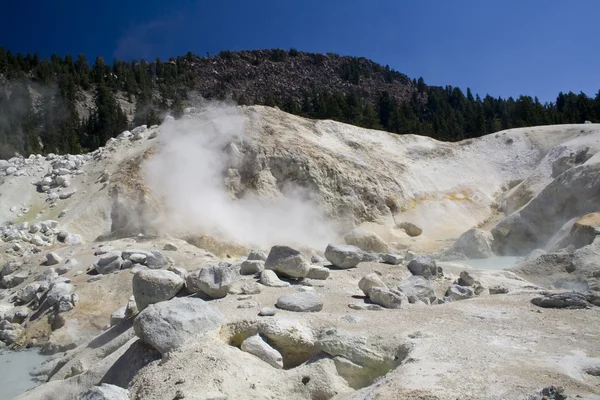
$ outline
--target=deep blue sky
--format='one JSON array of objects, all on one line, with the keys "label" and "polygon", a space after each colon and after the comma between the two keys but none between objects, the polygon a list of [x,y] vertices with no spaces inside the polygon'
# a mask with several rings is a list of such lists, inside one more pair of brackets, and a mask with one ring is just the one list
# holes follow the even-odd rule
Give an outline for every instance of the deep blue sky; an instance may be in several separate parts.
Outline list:
[{"label": "deep blue sky", "polygon": [[183,0],[159,1],[155,0],[51,1],[3,1],[0,16],[0,45],[15,52],[37,52],[42,56],[84,53],[91,62],[99,54],[109,62],[115,57],[122,59],[165,59],[172,55],[182,55],[189,51],[202,55],[228,49],[233,50],[295,47],[299,50],[366,57],[413,77],[423,76],[427,84],[469,87],[476,93],[507,97],[521,94],[536,95],[543,101],[553,101],[559,91],[583,91],[593,97],[600,88],[600,38],[598,24],[600,0],[415,0],[411,1],[375,0],[366,1],[344,0],[201,1]]}]

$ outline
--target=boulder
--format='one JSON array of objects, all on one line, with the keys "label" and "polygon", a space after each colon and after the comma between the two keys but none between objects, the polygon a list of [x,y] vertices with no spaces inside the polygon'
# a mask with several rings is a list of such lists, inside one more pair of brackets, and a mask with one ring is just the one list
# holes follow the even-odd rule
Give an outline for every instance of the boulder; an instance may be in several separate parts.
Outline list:
[{"label": "boulder", "polygon": [[363,251],[358,247],[350,245],[337,245],[329,244],[325,251],[325,258],[333,265],[338,268],[353,268],[359,263],[363,261]]},{"label": "boulder", "polygon": [[147,257],[145,254],[135,253],[129,257],[129,261],[133,262],[131,263],[146,264]]},{"label": "boulder", "polygon": [[435,278],[437,275],[437,264],[432,258],[424,256],[419,256],[410,261],[408,265],[408,269],[413,275],[422,276],[427,279]]},{"label": "boulder", "polygon": [[494,256],[494,253],[492,252],[493,238],[492,234],[490,232],[477,228],[473,228],[463,233],[455,243],[452,248],[452,252],[463,253],[467,258],[477,259],[488,258]]},{"label": "boulder", "polygon": [[447,290],[445,295],[455,300],[462,300],[470,298],[474,296],[474,292],[472,288],[467,286],[463,286],[455,284],[452,284]]},{"label": "boulder", "polygon": [[247,260],[242,263],[240,267],[240,274],[243,275],[253,275],[259,273],[263,271],[265,267],[265,262],[261,260],[252,259],[254,260]]},{"label": "boulder", "polygon": [[372,287],[369,292],[369,299],[374,303],[382,306],[386,308],[396,309],[401,307],[401,305],[408,302],[408,297],[404,293],[397,291],[393,291],[384,287]]},{"label": "boulder", "polygon": [[265,251],[254,249],[256,250],[251,250],[247,258],[247,260],[251,261],[255,260],[262,261],[266,261],[267,259],[267,255],[263,252]]},{"label": "boulder", "polygon": [[286,246],[273,246],[270,251],[266,261],[265,262],[265,269],[274,271],[285,276],[293,278],[305,278],[310,268],[310,264],[299,251]]},{"label": "boulder", "polygon": [[133,294],[139,311],[144,310],[148,305],[153,304],[171,299],[180,291],[184,284],[184,279],[172,272],[164,270],[148,270],[138,271],[133,277],[132,282]]},{"label": "boulder", "polygon": [[60,242],[70,245],[74,245],[83,243],[83,240],[81,236],[77,234],[70,233],[65,231],[62,231],[57,234],[57,240]]},{"label": "boulder", "polygon": [[388,251],[388,246],[383,239],[376,234],[365,230],[364,229],[356,228],[344,236],[344,240],[346,244],[355,246],[366,252],[371,252],[384,253]]},{"label": "boulder", "polygon": [[314,264],[322,264],[326,262],[326,261],[324,258],[317,254],[313,254],[311,257],[311,263]]},{"label": "boulder", "polygon": [[111,327],[116,325],[118,324],[125,319],[126,319],[126,312],[127,308],[126,306],[122,306],[116,310],[110,315],[110,319],[109,323]]},{"label": "boulder", "polygon": [[167,270],[174,273],[179,276],[183,279],[186,280],[188,275],[187,270],[181,267],[172,266],[167,269]]},{"label": "boulder", "polygon": [[[151,269],[161,269],[169,267],[169,262],[167,258],[160,252],[156,250],[153,250],[148,253],[145,253],[146,257],[145,265]],[[130,261],[134,262],[133,260]]]},{"label": "boulder", "polygon": [[41,286],[40,283],[35,282],[30,284],[29,284],[17,292],[16,296],[19,301],[23,303],[27,303],[34,299],[36,295],[40,289]]},{"label": "boulder", "polygon": [[323,266],[318,266],[312,265],[309,270],[307,275],[306,278],[320,280],[325,280],[329,277],[330,273],[329,269]]},{"label": "boulder", "polygon": [[273,271],[269,270],[265,270],[261,272],[260,279],[260,283],[266,286],[275,287],[286,287],[290,286],[290,282],[281,281]]},{"label": "boulder", "polygon": [[436,299],[436,297],[431,282],[421,276],[413,276],[408,279],[398,282],[397,290],[403,293],[407,296],[410,303],[414,303],[421,301],[433,303]]},{"label": "boulder", "polygon": [[0,277],[3,277],[11,274],[15,272],[21,268],[22,266],[22,262],[18,262],[14,261],[13,262],[9,262],[6,264],[4,266],[0,272]]},{"label": "boulder", "polygon": [[47,253],[46,258],[46,265],[49,266],[55,265],[61,263],[62,263],[63,259],[59,255],[54,252],[49,252],[51,253]]},{"label": "boulder", "polygon": [[279,369],[283,369],[283,358],[281,354],[261,338],[260,335],[256,334],[244,340],[241,344],[241,350],[254,355],[274,367]]},{"label": "boulder", "polygon": [[80,400],[128,400],[130,399],[128,390],[111,384],[102,383],[100,386],[93,387],[84,393],[80,398]]},{"label": "boulder", "polygon": [[375,287],[379,287],[387,289],[387,285],[382,281],[378,274],[374,273],[370,273],[362,277],[358,284],[359,288],[364,294],[365,296],[369,296],[371,289]]},{"label": "boulder", "polygon": [[166,243],[163,248],[164,251],[178,251],[178,246],[172,243]]},{"label": "boulder", "polygon": [[220,327],[224,317],[218,310],[199,298],[188,297],[186,298],[176,298],[172,300],[151,305],[137,315],[134,321],[133,327],[136,334],[141,340],[158,350],[163,355],[173,350],[180,348],[189,343],[199,339],[205,333],[217,331]]},{"label": "boulder", "polygon": [[323,306],[323,301],[317,294],[310,292],[300,292],[302,293],[297,293],[280,296],[277,301],[276,306],[281,309],[297,312],[317,312],[322,310]]},{"label": "boulder", "polygon": [[277,310],[276,308],[269,307],[265,307],[261,309],[258,314],[260,316],[273,316],[276,314]]},{"label": "boulder", "polygon": [[236,278],[236,273],[228,267],[224,266],[210,266],[208,267],[204,267],[189,274],[186,281],[187,283],[188,290],[192,293],[202,292],[214,299],[225,297],[229,291]]}]

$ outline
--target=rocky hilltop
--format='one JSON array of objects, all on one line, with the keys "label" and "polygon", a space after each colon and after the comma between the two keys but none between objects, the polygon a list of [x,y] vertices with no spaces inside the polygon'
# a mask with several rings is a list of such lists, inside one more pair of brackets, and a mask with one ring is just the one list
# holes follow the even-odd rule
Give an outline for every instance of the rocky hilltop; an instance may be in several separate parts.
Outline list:
[{"label": "rocky hilltop", "polygon": [[[415,135],[396,135],[325,120],[306,119],[264,106],[238,107],[215,104],[186,110],[180,121],[168,118],[160,125],[127,130],[91,154],[18,157],[0,162],[0,341],[9,348],[36,347],[53,356],[33,372],[47,382],[19,397],[25,399],[129,398],[134,399],[255,399],[259,398],[324,399],[404,398],[409,399],[486,399],[599,398],[600,342],[596,331],[600,317],[599,220],[600,180],[600,125],[590,124],[520,128],[450,144]],[[503,256],[522,257],[512,270],[502,270]],[[487,259],[493,269],[477,269],[467,265],[474,259]]]}]

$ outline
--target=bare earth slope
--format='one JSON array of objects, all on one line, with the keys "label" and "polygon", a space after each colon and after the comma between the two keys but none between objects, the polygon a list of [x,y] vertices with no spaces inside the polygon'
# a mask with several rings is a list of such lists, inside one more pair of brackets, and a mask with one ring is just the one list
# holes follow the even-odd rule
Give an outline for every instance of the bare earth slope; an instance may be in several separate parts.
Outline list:
[{"label": "bare earth slope", "polygon": [[[25,399],[75,399],[102,382],[128,389],[130,399],[267,399],[510,399],[539,398],[543,387],[561,386],[570,398],[600,399],[600,338],[597,334],[600,309],[592,300],[580,309],[540,308],[531,303],[559,280],[574,277],[592,290],[599,274],[597,242],[559,256],[551,254],[526,262],[514,271],[476,270],[460,263],[438,262],[430,279],[431,297],[417,297],[396,291],[416,273],[410,258],[446,249],[460,234],[475,226],[494,226],[494,247],[522,252],[531,242],[542,247],[555,235],[566,235],[565,223],[597,209],[599,126],[591,124],[514,129],[459,143],[445,143],[414,135],[401,136],[328,121],[312,121],[266,107],[232,107],[219,105],[200,110],[188,109],[183,119],[126,132],[90,155],[16,158],[0,165],[0,342],[13,347],[37,346],[54,356],[41,373],[49,382],[19,397]],[[132,294],[157,297],[156,306],[175,307],[165,314],[185,321],[166,324],[154,333],[170,329],[189,336],[167,354],[132,326],[141,323]],[[354,268],[335,267],[321,257],[328,243],[344,243],[343,235],[357,226],[378,234],[356,242],[364,247],[375,244],[386,251],[352,249],[361,259]],[[290,245],[302,251],[268,271],[285,282],[270,282],[259,273],[264,263],[242,264],[251,249],[262,249],[266,256],[273,245]],[[180,297],[203,302],[223,314],[217,328],[202,332],[185,326],[197,317],[177,305]],[[280,304],[280,295],[300,294],[323,301],[320,311],[302,312],[277,309],[274,316],[258,316],[259,309]],[[281,369],[243,349],[242,342],[256,334],[283,358]],[[366,295],[358,286],[364,276],[376,277],[398,307]],[[220,271],[212,286],[225,285],[225,297],[211,295],[209,288],[196,290],[197,280]],[[140,290],[131,281],[143,271],[157,271],[154,283]],[[591,194],[569,209],[569,190]],[[309,269],[293,280],[282,269]],[[172,293],[166,287],[179,281],[177,275],[185,277]],[[404,222],[423,230],[417,236]],[[461,301],[460,290],[472,293]],[[460,285],[460,278],[474,281]]]}]

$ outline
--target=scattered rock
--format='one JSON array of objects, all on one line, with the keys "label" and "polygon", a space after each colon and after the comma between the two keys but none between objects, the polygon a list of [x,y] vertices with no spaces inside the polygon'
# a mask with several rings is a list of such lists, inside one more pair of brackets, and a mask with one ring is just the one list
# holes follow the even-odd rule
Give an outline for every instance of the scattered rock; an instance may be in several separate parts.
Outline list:
[{"label": "scattered rock", "polygon": [[277,301],[276,306],[281,309],[298,312],[317,312],[322,310],[323,306],[323,301],[319,296],[311,292],[303,292],[301,293],[297,293],[280,296]]},{"label": "scattered rock", "polygon": [[420,301],[432,303],[436,300],[436,296],[430,281],[420,276],[413,276],[408,279],[400,281],[397,287],[398,291],[402,292],[407,296],[410,303],[416,303]]},{"label": "scattered rock", "polygon": [[236,273],[229,268],[224,266],[211,266],[207,267],[204,267],[189,274],[186,281],[188,290],[192,293],[202,292],[214,299],[225,297],[229,291],[236,278]]},{"label": "scattered rock", "polygon": [[326,262],[326,261],[324,258],[317,254],[313,254],[311,257],[311,263],[314,264],[322,264]]},{"label": "scattered rock", "polygon": [[184,284],[184,280],[179,276],[172,272],[164,270],[142,270],[135,274],[132,281],[133,294],[139,311],[144,310],[148,305],[153,304],[171,299],[180,291]]},{"label": "scattered rock", "polygon": [[474,292],[472,288],[467,286],[463,286],[455,284],[452,284],[447,290],[445,295],[455,300],[462,300],[470,298],[474,296]]},{"label": "scattered rock", "polygon": [[382,281],[378,274],[374,273],[371,273],[366,275],[359,281],[358,285],[365,295],[369,297],[371,289],[375,287],[379,287],[387,289],[387,285]]},{"label": "scattered rock", "polygon": [[260,283],[266,286],[275,287],[286,287],[290,286],[290,282],[281,281],[273,271],[269,270],[265,270],[261,272],[260,279]]},{"label": "scattered rock", "polygon": [[54,252],[51,252],[46,255],[46,265],[49,266],[55,265],[61,263],[62,263],[63,259],[59,255]]},{"label": "scattered rock", "polygon": [[247,260],[242,263],[240,269],[240,274],[243,275],[253,275],[259,273],[263,271],[265,267],[265,262],[261,260],[253,259],[251,260]]},{"label": "scattered rock", "polygon": [[437,267],[436,263],[432,258],[424,256],[419,256],[409,262],[408,267],[409,270],[413,275],[422,276],[427,279],[435,278],[437,275]]},{"label": "scattered rock", "polygon": [[488,289],[490,295],[503,294],[505,294],[509,292],[509,290],[507,287],[499,285],[495,285],[497,286],[493,286]]},{"label": "scattered rock", "polygon": [[276,313],[276,308],[269,307],[265,307],[261,309],[258,314],[260,316],[274,316]]},{"label": "scattered rock", "polygon": [[391,253],[385,253],[387,254],[383,254],[380,256],[383,263],[389,264],[392,265],[397,265],[401,264],[404,259],[404,257],[400,255]]},{"label": "scattered rock", "polygon": [[318,280],[326,280],[329,276],[331,271],[327,268],[322,266],[318,266],[312,265],[309,270],[307,275],[306,278]]},{"label": "scattered rock", "polygon": [[163,250],[166,251],[178,251],[178,246],[172,243],[168,243],[164,245]]},{"label": "scattered rock", "polygon": [[374,303],[382,306],[386,308],[396,309],[401,307],[404,303],[408,302],[407,296],[403,293],[398,291],[394,291],[383,287],[372,287],[369,292],[369,299]]},{"label": "scattered rock", "polygon": [[299,251],[286,246],[273,246],[270,251],[266,261],[265,262],[265,270],[272,270],[282,275],[293,278],[302,278],[306,276],[311,266],[310,264]]},{"label": "scattered rock", "polygon": [[419,227],[412,223],[408,222],[403,222],[399,224],[398,223],[397,228],[404,230],[406,234],[412,237],[416,237],[421,235],[423,231]]},{"label": "scattered rock", "polygon": [[187,297],[189,298],[176,298],[169,301],[154,304],[149,306],[136,317],[133,325],[136,335],[146,343],[158,350],[163,355],[169,352],[200,338],[205,333],[218,330],[223,320],[223,315],[217,310],[201,299]]},{"label": "scattered rock", "polygon": [[254,355],[274,367],[279,369],[283,369],[283,358],[281,354],[262,339],[260,335],[256,334],[244,340],[241,345],[241,350]]},{"label": "scattered rock", "polygon": [[567,293],[561,293],[547,294],[541,297],[533,298],[531,301],[534,305],[545,308],[555,308],[576,309],[587,308],[591,307],[593,302],[600,306],[600,296],[594,295],[590,293],[569,292]]},{"label": "scattered rock", "polygon": [[383,239],[376,234],[359,228],[356,228],[344,236],[345,243],[349,245],[355,246],[362,250],[367,252],[371,252],[384,253],[388,251],[388,246]]},{"label": "scattered rock", "polygon": [[254,249],[256,250],[251,250],[247,258],[247,260],[251,261],[255,260],[262,261],[266,261],[268,257],[267,256],[262,250],[258,250]]},{"label": "scattered rock", "polygon": [[363,251],[358,247],[350,245],[337,245],[329,244],[325,251],[325,258],[333,265],[338,268],[351,268],[356,267],[359,263],[363,261]]}]

